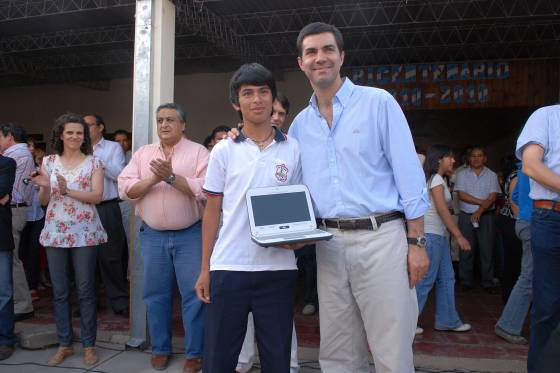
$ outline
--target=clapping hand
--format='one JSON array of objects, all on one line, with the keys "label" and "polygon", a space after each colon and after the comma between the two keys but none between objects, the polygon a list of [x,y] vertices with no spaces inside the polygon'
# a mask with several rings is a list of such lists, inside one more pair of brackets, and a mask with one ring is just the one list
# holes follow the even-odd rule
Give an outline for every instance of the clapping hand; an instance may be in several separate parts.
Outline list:
[{"label": "clapping hand", "polygon": [[162,181],[168,179],[172,175],[173,171],[172,167],[171,158],[167,160],[159,159],[155,159],[150,162],[150,169],[156,178]]},{"label": "clapping hand", "polygon": [[42,169],[39,170],[34,172],[30,174],[31,179],[33,183],[41,187],[48,187],[50,186],[50,182],[49,177]]},{"label": "clapping hand", "polygon": [[59,191],[61,195],[66,195],[68,192],[67,182],[65,178],[61,175],[60,174],[56,174],[56,175],[58,186]]}]

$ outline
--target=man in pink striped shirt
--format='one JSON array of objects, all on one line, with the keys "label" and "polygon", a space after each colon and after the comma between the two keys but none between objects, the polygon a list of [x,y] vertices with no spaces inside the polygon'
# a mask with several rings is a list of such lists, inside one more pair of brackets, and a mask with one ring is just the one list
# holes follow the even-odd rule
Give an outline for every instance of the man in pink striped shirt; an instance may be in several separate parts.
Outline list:
[{"label": "man in pink striped shirt", "polygon": [[27,132],[21,127],[12,123],[0,125],[0,152],[6,157],[13,158],[16,162],[16,175],[11,197],[12,227],[15,249],[13,255],[13,281],[15,321],[21,321],[33,316],[33,304],[22,261],[19,258],[19,247],[22,232],[27,220],[27,206],[30,206],[32,201],[32,187],[24,182],[24,179],[29,178],[31,173],[35,171],[35,166],[33,158],[27,146]]},{"label": "man in pink striped shirt", "polygon": [[186,139],[183,135],[186,126],[185,113],[179,105],[171,103],[159,106],[156,113],[159,142],[143,146],[133,154],[132,159],[119,176],[118,183],[120,197],[135,202],[136,215],[143,220],[139,237],[143,268],[143,299],[147,307],[148,325],[152,343],[152,368],[160,370],[166,368],[171,354],[171,320],[174,282],[176,277],[182,300],[182,312],[185,331],[185,350],[187,358],[183,372],[198,372],[202,365],[204,315],[202,303],[196,296],[194,286],[200,272],[201,256],[201,218],[205,197],[202,191],[208,160],[208,152],[203,146]]}]

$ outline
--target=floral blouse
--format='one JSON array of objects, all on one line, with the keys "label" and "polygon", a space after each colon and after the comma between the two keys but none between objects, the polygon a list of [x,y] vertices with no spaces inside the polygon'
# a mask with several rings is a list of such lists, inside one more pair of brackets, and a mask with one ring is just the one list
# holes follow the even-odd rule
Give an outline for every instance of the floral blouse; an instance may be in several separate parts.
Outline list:
[{"label": "floral blouse", "polygon": [[56,174],[59,174],[65,178],[70,189],[82,191],[92,191],[92,178],[94,169],[102,167],[101,162],[93,156],[89,156],[78,166],[70,170],[65,169],[60,160],[58,155],[49,155],[43,159],[43,166],[50,176],[51,194],[45,217],[45,224],[40,236],[40,243],[46,247],[75,247],[94,246],[107,242],[107,235],[100,221],[95,205],[79,201],[66,195],[60,195]]}]

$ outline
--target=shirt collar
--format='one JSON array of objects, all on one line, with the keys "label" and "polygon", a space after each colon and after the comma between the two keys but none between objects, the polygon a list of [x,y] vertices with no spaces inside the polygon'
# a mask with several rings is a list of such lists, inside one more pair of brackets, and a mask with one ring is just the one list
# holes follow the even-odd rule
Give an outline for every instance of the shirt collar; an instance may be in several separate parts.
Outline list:
[{"label": "shirt collar", "polygon": [[[275,142],[279,142],[284,141],[287,139],[286,135],[279,130],[276,126],[272,126],[275,132],[274,137]],[[246,140],[247,140],[242,131],[239,131],[239,135],[235,138],[234,142],[240,143]]]},{"label": "shirt collar", "polygon": [[100,141],[94,145],[93,144],[93,148],[97,148],[98,147],[103,148],[103,147],[105,140],[103,136]]},{"label": "shirt collar", "polygon": [[[337,92],[334,98],[340,102],[343,107],[346,107],[349,103],[350,98],[355,87],[355,84],[347,77],[343,78],[343,83]],[[309,103],[314,109],[318,111],[318,107],[315,93],[313,93],[310,99]]]},{"label": "shirt collar", "polygon": [[9,154],[16,151],[21,148],[21,149],[26,148],[24,149],[28,149],[28,148],[27,144],[23,143],[14,143],[16,144],[12,145],[9,147],[4,151],[4,155]]}]

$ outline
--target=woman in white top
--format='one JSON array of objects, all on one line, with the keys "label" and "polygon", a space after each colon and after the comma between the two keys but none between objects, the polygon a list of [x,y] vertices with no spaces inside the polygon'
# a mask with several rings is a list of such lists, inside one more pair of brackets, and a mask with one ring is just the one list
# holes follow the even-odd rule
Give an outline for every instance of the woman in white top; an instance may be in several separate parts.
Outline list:
[{"label": "woman in white top", "polygon": [[[435,283],[436,297],[435,318],[434,329],[442,331],[464,332],[471,329],[471,325],[462,322],[456,310],[454,289],[455,277],[451,261],[449,244],[446,229],[455,237],[462,250],[471,250],[469,242],[463,237],[450,212],[451,196],[445,178],[452,174],[455,161],[451,149],[444,145],[434,145],[428,150],[423,167],[425,172],[430,197],[431,205],[424,217],[424,228],[427,242],[426,247],[430,260],[430,265],[428,273],[416,287],[419,309],[419,313],[423,310],[429,293]],[[423,333],[423,328],[417,328],[417,334]]]}]

